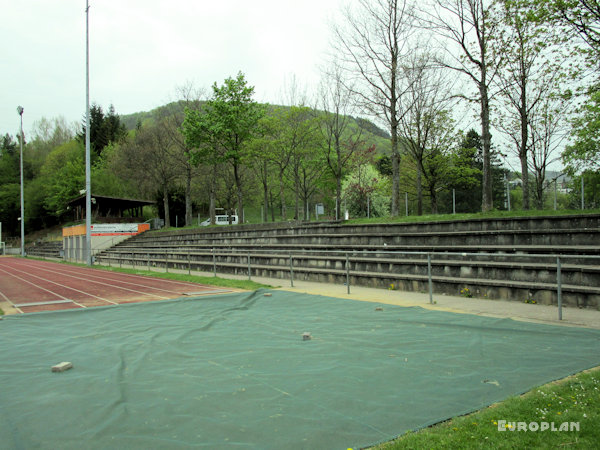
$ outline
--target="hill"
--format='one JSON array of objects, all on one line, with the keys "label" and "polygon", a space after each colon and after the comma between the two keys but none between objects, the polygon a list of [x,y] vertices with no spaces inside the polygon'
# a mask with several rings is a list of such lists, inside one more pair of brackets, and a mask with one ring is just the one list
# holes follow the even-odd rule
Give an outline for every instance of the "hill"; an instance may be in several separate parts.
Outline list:
[{"label": "hill", "polygon": [[[163,105],[149,111],[143,111],[120,116],[121,122],[125,125],[128,130],[134,130],[139,124],[143,124],[150,121],[155,121],[168,114],[176,114],[183,120],[184,109],[188,103],[182,100]],[[377,153],[381,155],[389,154],[390,150],[390,134],[371,121],[365,118],[349,116],[352,120],[351,127],[362,128],[365,135],[365,141],[370,145],[375,144]],[[267,115],[277,108],[289,108],[289,106],[279,105],[270,105],[267,109]],[[200,101],[200,106],[204,103]]]}]

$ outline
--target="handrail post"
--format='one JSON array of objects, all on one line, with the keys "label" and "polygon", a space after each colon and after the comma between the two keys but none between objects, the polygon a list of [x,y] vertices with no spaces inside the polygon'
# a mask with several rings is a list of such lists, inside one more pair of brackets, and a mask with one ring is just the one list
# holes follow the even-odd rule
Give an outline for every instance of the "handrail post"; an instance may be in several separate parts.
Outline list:
[{"label": "handrail post", "polygon": [[347,252],[346,255],[346,280],[347,290],[347,294],[350,294],[350,275],[349,260],[349,256]]},{"label": "handrail post", "polygon": [[561,263],[560,256],[557,256],[557,293],[558,315],[558,320],[562,320],[562,284],[561,267]]},{"label": "handrail post", "polygon": [[216,265],[216,260],[215,249],[213,246],[212,250],[213,262],[213,272],[215,278],[217,276]]},{"label": "handrail post", "polygon": [[432,275],[431,258],[431,254],[427,253],[428,273],[428,281],[429,299],[429,303],[433,305],[432,290]]},{"label": "handrail post", "polygon": [[249,251],[247,255],[248,269],[248,280],[251,280],[251,268],[250,257],[250,253]]}]

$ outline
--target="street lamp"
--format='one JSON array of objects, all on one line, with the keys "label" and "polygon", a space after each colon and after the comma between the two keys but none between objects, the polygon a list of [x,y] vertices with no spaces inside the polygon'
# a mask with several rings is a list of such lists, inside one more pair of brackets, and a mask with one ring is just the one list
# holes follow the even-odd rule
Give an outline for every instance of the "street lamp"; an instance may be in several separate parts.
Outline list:
[{"label": "street lamp", "polygon": [[17,111],[20,116],[20,202],[21,214],[20,218],[21,234],[21,256],[24,257],[25,256],[24,243],[24,204],[23,181],[23,142],[24,138],[23,129],[23,118],[22,118],[24,110],[23,106],[18,106]]}]

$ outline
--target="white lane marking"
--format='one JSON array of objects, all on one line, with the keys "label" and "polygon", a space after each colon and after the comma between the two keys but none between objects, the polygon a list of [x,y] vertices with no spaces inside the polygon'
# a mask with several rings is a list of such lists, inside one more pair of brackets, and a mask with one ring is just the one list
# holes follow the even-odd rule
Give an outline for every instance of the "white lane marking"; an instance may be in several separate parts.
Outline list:
[{"label": "white lane marking", "polygon": [[[55,273],[59,273],[62,275],[78,279],[83,280],[94,282],[101,284],[106,284],[96,281],[89,279],[91,278],[102,279],[106,280],[107,279],[113,282],[126,284],[139,287],[170,293],[178,294],[182,294],[182,292],[178,290],[177,291],[166,289],[150,286],[143,284],[130,282],[113,278],[109,278],[98,275],[92,275],[87,272],[80,271],[76,272],[86,277],[80,277],[71,274],[72,272],[61,272],[54,270],[38,267],[36,269],[48,271]],[[123,289],[127,289],[127,288],[115,285],[108,284],[106,285],[117,287]],[[135,277],[139,277],[142,275],[130,275]],[[190,284],[197,288],[199,285]],[[154,278],[153,280],[158,280],[162,281],[162,279],[158,279]],[[169,297],[164,297],[156,296],[162,298],[167,298]],[[148,294],[149,295],[155,295],[153,294]]]},{"label": "white lane marking", "polygon": [[[88,278],[79,277],[72,275],[54,270],[36,267],[36,269],[54,273],[59,273],[64,276],[77,279],[86,281],[90,283],[94,283],[115,288],[136,293],[139,294],[151,296],[158,298],[164,299],[168,299],[169,297],[162,296],[132,289],[120,286],[102,282],[98,281],[91,280]],[[39,278],[66,288],[106,301],[116,305],[117,303],[111,301],[95,295],[66,286],[60,284],[44,278],[33,275],[28,272],[24,271],[19,271],[35,277]],[[166,292],[172,292],[171,290]]]},{"label": "white lane marking", "polygon": [[[56,296],[66,300],[70,300],[65,297],[48,289],[42,287],[30,281],[20,277],[14,274],[2,269],[0,269],[3,272],[7,273],[7,274],[24,282],[32,285],[37,288],[50,293]],[[79,303],[72,300],[71,301],[74,303],[79,306],[83,308],[85,308],[85,306],[80,304]],[[44,278],[37,277],[33,275],[31,275],[37,278],[43,279]],[[60,286],[62,286],[61,285],[57,283],[53,283]],[[50,280],[46,280],[44,281],[48,281]]]}]

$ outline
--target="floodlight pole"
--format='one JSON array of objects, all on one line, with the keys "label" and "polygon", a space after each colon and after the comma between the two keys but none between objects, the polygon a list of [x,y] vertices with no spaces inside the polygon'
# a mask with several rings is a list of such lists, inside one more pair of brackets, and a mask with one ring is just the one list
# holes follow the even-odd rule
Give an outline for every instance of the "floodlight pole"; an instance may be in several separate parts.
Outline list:
[{"label": "floodlight pole", "polygon": [[89,0],[86,0],[86,129],[85,152],[86,174],[85,184],[86,198],[86,235],[85,254],[86,264],[92,266],[91,243],[91,187],[90,164],[90,117],[89,94]]},{"label": "floodlight pole", "polygon": [[20,207],[21,211],[20,216],[21,238],[21,256],[24,257],[25,256],[24,243],[24,204],[23,179],[23,142],[24,138],[23,129],[23,116],[24,108],[21,106],[17,106],[17,111],[20,116]]}]

